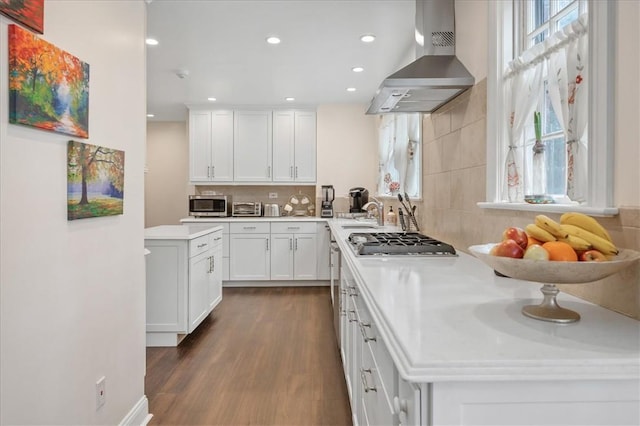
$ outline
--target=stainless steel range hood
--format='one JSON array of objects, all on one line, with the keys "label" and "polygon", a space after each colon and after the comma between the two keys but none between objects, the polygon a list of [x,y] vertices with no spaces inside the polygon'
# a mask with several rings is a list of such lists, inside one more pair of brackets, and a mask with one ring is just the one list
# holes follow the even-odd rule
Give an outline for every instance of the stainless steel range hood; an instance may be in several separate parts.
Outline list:
[{"label": "stainless steel range hood", "polygon": [[418,59],[386,78],[379,87],[366,114],[410,112],[432,112],[474,85],[475,79],[461,62],[455,57],[455,37],[454,2],[450,0],[416,0],[416,33],[417,45],[416,50]]}]

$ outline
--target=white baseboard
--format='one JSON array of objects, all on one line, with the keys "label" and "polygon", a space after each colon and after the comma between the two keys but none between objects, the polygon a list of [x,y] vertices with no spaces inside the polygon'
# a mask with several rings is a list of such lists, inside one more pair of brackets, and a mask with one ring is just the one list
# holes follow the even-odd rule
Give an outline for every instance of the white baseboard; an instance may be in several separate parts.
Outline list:
[{"label": "white baseboard", "polygon": [[295,281],[285,280],[281,281],[269,280],[263,281],[223,281],[223,287],[301,287],[330,286],[330,281],[326,280],[303,280]]},{"label": "white baseboard", "polygon": [[140,399],[129,412],[122,420],[119,424],[119,426],[146,426],[151,419],[153,415],[149,413],[148,399],[145,394]]}]

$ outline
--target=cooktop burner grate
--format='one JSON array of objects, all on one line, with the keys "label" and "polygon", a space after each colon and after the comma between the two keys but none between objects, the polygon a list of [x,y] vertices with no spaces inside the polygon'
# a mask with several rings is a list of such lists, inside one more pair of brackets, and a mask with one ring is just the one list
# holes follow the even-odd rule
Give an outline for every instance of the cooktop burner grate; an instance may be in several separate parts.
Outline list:
[{"label": "cooktop burner grate", "polygon": [[419,233],[398,233],[394,232],[386,233],[351,233],[348,240],[358,255],[406,255],[429,256],[456,256],[456,251],[452,246],[430,237]]}]

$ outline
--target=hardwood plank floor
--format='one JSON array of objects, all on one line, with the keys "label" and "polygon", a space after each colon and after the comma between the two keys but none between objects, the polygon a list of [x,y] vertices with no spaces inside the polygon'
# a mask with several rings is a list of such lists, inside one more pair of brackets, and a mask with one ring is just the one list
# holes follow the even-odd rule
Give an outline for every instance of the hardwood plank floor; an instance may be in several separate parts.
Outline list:
[{"label": "hardwood plank floor", "polygon": [[329,287],[284,287],[280,288],[224,288],[222,302],[203,323],[176,348],[147,348],[147,369],[145,390],[153,417],[149,425],[351,425],[351,412],[340,357],[333,328]]}]

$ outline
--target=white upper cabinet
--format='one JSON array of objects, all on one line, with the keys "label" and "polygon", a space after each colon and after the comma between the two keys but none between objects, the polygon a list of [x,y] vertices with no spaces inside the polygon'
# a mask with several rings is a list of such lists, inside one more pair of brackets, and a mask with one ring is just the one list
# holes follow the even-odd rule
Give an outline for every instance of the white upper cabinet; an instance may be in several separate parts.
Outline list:
[{"label": "white upper cabinet", "polygon": [[273,111],[273,182],[307,182],[312,183],[316,181],[316,113],[312,111]]},{"label": "white upper cabinet", "polygon": [[263,182],[272,180],[272,111],[235,111],[234,130],[234,181],[243,182]]},{"label": "white upper cabinet", "polygon": [[226,111],[190,111],[189,118],[190,164],[190,182],[231,182],[233,178],[234,120],[234,111]]}]

